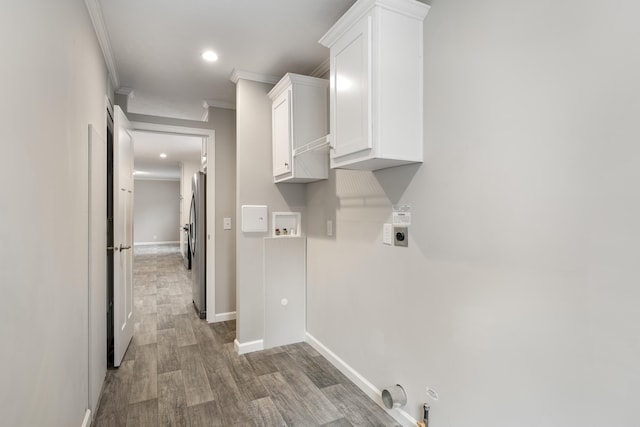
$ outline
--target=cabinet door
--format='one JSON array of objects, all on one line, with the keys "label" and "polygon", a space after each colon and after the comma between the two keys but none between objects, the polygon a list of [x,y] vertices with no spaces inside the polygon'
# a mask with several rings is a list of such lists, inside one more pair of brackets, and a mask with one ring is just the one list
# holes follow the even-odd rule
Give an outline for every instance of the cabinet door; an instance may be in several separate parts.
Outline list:
[{"label": "cabinet door", "polygon": [[332,137],[334,141],[333,157],[336,158],[372,148],[371,131],[371,110],[370,106],[371,90],[371,17],[367,16],[349,30],[331,49],[332,63],[332,75],[333,81],[331,97],[332,107]]},{"label": "cabinet door", "polygon": [[290,116],[291,108],[291,90],[286,90],[273,102],[272,111],[273,141],[273,174],[276,176],[291,172],[291,135],[292,137]]}]

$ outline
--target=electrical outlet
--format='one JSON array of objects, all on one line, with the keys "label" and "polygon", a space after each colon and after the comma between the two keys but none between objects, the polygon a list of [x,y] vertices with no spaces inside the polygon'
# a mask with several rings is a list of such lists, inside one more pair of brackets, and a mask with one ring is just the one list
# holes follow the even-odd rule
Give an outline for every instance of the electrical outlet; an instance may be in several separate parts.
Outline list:
[{"label": "electrical outlet", "polygon": [[393,231],[394,235],[394,245],[396,246],[400,246],[407,247],[408,245],[408,227],[399,227],[395,226]]},{"label": "electrical outlet", "polygon": [[327,225],[327,231],[326,229],[327,235],[329,237],[333,236],[333,224],[332,220],[327,220],[326,227]]}]

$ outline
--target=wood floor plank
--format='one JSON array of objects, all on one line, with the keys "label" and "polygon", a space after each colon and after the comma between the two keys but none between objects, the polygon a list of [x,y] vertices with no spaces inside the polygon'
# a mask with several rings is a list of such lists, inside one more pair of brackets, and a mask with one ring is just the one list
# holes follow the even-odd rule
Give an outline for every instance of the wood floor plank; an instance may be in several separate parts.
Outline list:
[{"label": "wood floor plank", "polygon": [[287,352],[293,359],[300,368],[318,388],[322,388],[341,383],[348,380],[325,359],[321,356],[309,352],[304,350],[304,345],[287,349]]},{"label": "wood floor plank", "polygon": [[198,344],[188,346],[178,347],[178,352],[182,374],[184,382],[187,406],[192,406],[209,401],[214,400],[214,395],[207,377],[200,354]]},{"label": "wood floor plank", "polygon": [[322,427],[354,427],[346,418],[342,418],[337,420],[336,420],[329,423],[323,424]]},{"label": "wood floor plank", "polygon": [[327,423],[344,417],[327,398],[305,374],[287,352],[278,354],[272,356],[272,360],[279,370],[279,372],[292,389],[297,396],[300,396],[302,404],[310,411],[314,414],[314,420],[319,424]]},{"label": "wood floor plank", "polygon": [[108,371],[103,388],[95,418],[95,426],[122,426],[126,424],[133,371],[134,361],[130,360],[122,363],[119,369]]},{"label": "wood floor plank", "polygon": [[314,416],[312,412],[305,403],[300,395],[293,390],[280,372],[264,375],[260,377],[261,381],[270,392],[270,396],[286,423],[291,426],[297,426],[318,425],[320,424]]},{"label": "wood floor plank", "polygon": [[158,331],[158,374],[179,370],[181,367],[180,361],[177,350],[178,349],[177,342],[177,338],[175,329],[166,329]]},{"label": "wood floor plank", "polygon": [[138,402],[130,405],[127,418],[126,427],[158,427],[158,404],[157,399],[147,400],[148,401]]},{"label": "wood floor plank", "polygon": [[223,424],[219,411],[218,405],[216,401],[212,401],[192,406],[187,409],[188,413],[188,418],[190,427],[226,427],[234,424]]},{"label": "wood floor plank", "polygon": [[348,421],[354,426],[375,426],[379,425],[390,426],[399,426],[387,413],[374,402],[369,399],[362,391],[351,385],[338,384],[322,389],[322,393],[336,406]]},{"label": "wood floor plank", "polygon": [[155,313],[136,313],[136,321],[134,325],[134,340],[137,345],[143,345],[155,343],[157,342],[157,314]]},{"label": "wood floor plank", "polygon": [[253,425],[259,427],[286,427],[287,425],[271,397],[267,397],[259,399],[250,402],[249,408],[252,414]]},{"label": "wood floor plank", "polygon": [[265,397],[269,395],[263,384],[259,380],[247,358],[243,355],[237,355],[232,343],[228,343],[223,346],[223,350],[227,364],[229,367],[237,386],[246,401],[251,401]]},{"label": "wood floor plank", "polygon": [[158,375],[158,417],[159,425],[178,427],[187,427],[189,424],[186,403],[185,389],[181,371],[174,371],[163,373]]},{"label": "wood floor plank", "polygon": [[261,376],[279,371],[271,359],[271,355],[274,353],[266,353],[261,351],[247,354],[246,357],[248,361],[251,365],[256,376]]},{"label": "wood floor plank", "polygon": [[134,403],[157,398],[157,344],[149,344],[136,347],[136,358],[133,367],[133,377],[130,394],[129,403]]},{"label": "wood floor plank", "polygon": [[174,327],[176,331],[177,337],[177,343],[179,347],[188,346],[193,345],[198,343],[195,337],[192,327],[191,322],[190,315],[186,314],[182,314],[174,316]]},{"label": "wood floor plank", "polygon": [[[247,413],[247,407],[248,403],[235,381],[232,374],[223,357],[216,357],[217,361],[214,364],[212,358],[208,358],[204,362],[207,372],[207,376],[214,392],[215,400],[218,404],[219,414],[224,425],[250,425],[251,420]],[[221,359],[224,363],[218,363]]]},{"label": "wood floor plank", "polygon": [[159,331],[165,329],[174,329],[174,321],[175,319],[173,311],[173,304],[157,304],[157,330]]}]

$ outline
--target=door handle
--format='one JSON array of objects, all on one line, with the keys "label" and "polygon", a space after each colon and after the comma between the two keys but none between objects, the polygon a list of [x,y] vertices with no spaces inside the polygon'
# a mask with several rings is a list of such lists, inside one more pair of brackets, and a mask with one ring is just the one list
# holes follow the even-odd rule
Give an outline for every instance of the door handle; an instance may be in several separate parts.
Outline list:
[{"label": "door handle", "polygon": [[107,251],[117,251],[120,249],[117,247],[113,246],[109,246],[105,249],[107,249]]},{"label": "door handle", "polygon": [[131,248],[130,244],[129,246],[124,246],[121,244],[119,248],[120,251],[131,249]]}]

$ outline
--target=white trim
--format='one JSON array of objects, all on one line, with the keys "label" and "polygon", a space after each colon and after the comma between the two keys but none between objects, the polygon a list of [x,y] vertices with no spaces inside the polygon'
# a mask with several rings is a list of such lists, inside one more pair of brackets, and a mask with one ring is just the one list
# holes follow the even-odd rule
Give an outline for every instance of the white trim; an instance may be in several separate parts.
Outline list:
[{"label": "white trim", "polygon": [[394,0],[360,0],[355,3],[328,31],[319,41],[320,44],[329,48],[349,30],[353,24],[357,22],[377,7],[386,9],[406,16],[417,20],[423,21],[430,9],[429,5],[416,1]]},{"label": "white trim", "polygon": [[236,318],[236,312],[234,311],[232,312],[223,313],[215,314],[215,316],[213,322],[209,322],[211,323],[224,322],[222,321],[235,320]]},{"label": "white trim", "polygon": [[264,343],[262,339],[248,342],[244,343],[240,343],[237,338],[234,341],[234,346],[236,353],[240,355],[252,352],[259,351],[264,349]]},{"label": "white trim", "polygon": [[92,419],[91,418],[91,410],[87,408],[85,414],[81,427],[90,427]]},{"label": "white trim", "polygon": [[104,21],[101,8],[98,0],[85,0],[85,4],[89,13],[97,39],[101,48],[106,65],[114,88],[118,88],[120,85],[115,61],[112,49],[110,44],[109,37]]},{"label": "white trim", "polygon": [[236,108],[235,104],[231,102],[227,102],[214,100],[210,99],[206,99],[203,101],[203,105],[208,111],[208,107],[220,108],[225,109],[235,110]]},{"label": "white trim", "polygon": [[135,94],[134,95],[134,90],[131,88],[125,87],[121,87],[114,91],[117,94],[126,96],[128,100],[130,100],[134,98]]},{"label": "white trim", "polygon": [[137,131],[143,131],[161,133],[165,133],[182,135],[215,138],[215,132],[213,129],[201,128],[195,128],[182,126],[161,124],[152,123],[136,121],[131,121],[132,130]]},{"label": "white trim", "polygon": [[281,78],[275,76],[256,73],[246,71],[242,70],[234,69],[233,70],[230,76],[230,80],[234,83],[237,83],[239,79],[249,80],[263,83],[274,84],[278,82]]},{"label": "white trim", "polygon": [[322,78],[325,74],[329,72],[330,68],[330,59],[328,56],[324,61],[317,66],[310,74],[310,76],[315,77]]},{"label": "white trim", "polygon": [[323,356],[334,366],[347,377],[370,398],[374,401],[391,416],[402,425],[406,427],[414,427],[418,422],[402,409],[396,409],[388,410],[384,405],[381,399],[381,391],[353,368],[314,337],[307,332],[306,335],[306,341]]},{"label": "white trim", "polygon": [[172,182],[181,181],[181,177],[145,177],[144,175],[140,175],[140,177],[134,175],[134,182],[137,181],[168,181]]},{"label": "white trim", "polygon": [[153,241],[151,242],[134,242],[134,246],[144,246],[163,245],[171,245],[178,244],[181,242],[179,241]]}]

